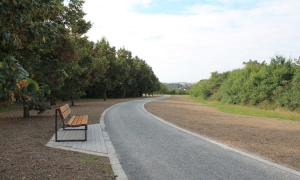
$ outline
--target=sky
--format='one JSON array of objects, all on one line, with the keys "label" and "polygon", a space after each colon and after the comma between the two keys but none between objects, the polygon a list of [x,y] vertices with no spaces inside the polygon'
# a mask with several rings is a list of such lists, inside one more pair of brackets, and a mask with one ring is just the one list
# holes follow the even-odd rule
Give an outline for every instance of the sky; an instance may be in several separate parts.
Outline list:
[{"label": "sky", "polygon": [[92,22],[93,26],[86,35],[92,42],[100,41],[103,36],[109,41],[110,45],[118,49],[123,47],[132,52],[133,56],[137,56],[148,64],[161,82],[171,83],[176,82],[187,82],[194,83],[209,78],[212,72],[220,73],[244,67],[242,62],[253,60],[269,62],[276,55],[281,55],[287,58],[300,58],[300,0],[294,0],[86,0],[83,9],[87,14],[84,18]]}]

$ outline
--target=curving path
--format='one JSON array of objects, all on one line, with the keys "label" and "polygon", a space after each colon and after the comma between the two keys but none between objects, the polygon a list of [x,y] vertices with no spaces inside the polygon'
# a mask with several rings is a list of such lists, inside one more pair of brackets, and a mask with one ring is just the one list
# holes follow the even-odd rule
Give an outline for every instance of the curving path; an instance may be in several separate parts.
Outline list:
[{"label": "curving path", "polygon": [[[228,147],[182,129],[174,126],[159,119],[144,110],[143,104],[156,99],[151,98],[128,102],[119,104],[109,109],[104,116],[105,130],[109,135],[124,171],[129,179],[162,179],[166,180],[199,179],[257,179],[263,180],[276,179],[288,180],[300,179],[300,173],[298,172],[270,162],[255,156],[250,155]],[[159,98],[166,98],[166,96]]]}]

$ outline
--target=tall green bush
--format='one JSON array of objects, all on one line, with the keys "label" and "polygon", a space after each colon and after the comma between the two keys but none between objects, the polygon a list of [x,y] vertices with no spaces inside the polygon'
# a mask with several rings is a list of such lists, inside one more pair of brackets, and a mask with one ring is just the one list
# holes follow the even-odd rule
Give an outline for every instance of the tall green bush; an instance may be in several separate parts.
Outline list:
[{"label": "tall green bush", "polygon": [[299,109],[300,103],[300,70],[299,65],[300,59],[298,60],[286,59],[285,57],[276,55],[275,57],[271,58],[269,65],[265,61],[261,62],[250,60],[248,62],[244,62],[244,68],[233,70],[229,72],[221,73],[213,72],[208,80],[202,80],[193,86],[189,94],[194,97],[201,97],[205,99],[212,99],[232,104],[237,104],[259,106],[264,106],[272,104],[278,107],[284,107],[291,110]]}]

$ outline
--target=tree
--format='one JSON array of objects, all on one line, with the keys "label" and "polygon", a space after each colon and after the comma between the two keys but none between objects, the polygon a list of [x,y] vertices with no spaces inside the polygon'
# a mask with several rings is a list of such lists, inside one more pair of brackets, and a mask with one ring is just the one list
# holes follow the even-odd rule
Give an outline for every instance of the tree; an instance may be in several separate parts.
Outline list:
[{"label": "tree", "polygon": [[117,52],[117,66],[119,71],[118,76],[119,86],[120,86],[123,93],[123,98],[127,97],[126,96],[126,91],[128,91],[129,85],[131,80],[129,79],[131,78],[129,74],[130,72],[130,68],[131,68],[130,64],[132,60],[132,55],[131,51],[126,50],[124,47],[122,48],[120,48]]},{"label": "tree", "polygon": [[159,91],[156,92],[159,94],[166,94],[168,92],[168,88],[167,87],[164,83],[160,82],[159,81],[160,87]]},{"label": "tree", "polygon": [[[62,4],[62,1],[51,1],[33,0],[31,1],[19,0],[9,1],[5,0],[0,3],[0,11],[5,14],[0,16],[0,34],[4,36],[0,36],[1,46],[0,53],[2,72],[0,88],[2,93],[2,98],[10,97],[10,99],[14,100],[14,95],[18,90],[21,81],[26,81],[26,77],[29,75],[22,65],[22,59],[29,60],[27,55],[33,50],[46,42],[47,40],[59,37],[58,31],[64,28],[64,27],[55,22],[55,17],[62,16],[64,12]],[[27,96],[23,96],[24,105],[25,106],[28,99],[24,99]],[[24,113],[24,117],[28,115],[28,113]],[[29,84],[27,81],[25,84]]]},{"label": "tree", "polygon": [[[11,93],[12,89],[5,87],[11,84],[9,88],[17,86],[18,82],[29,76],[37,82],[42,88],[50,84],[52,97],[59,93],[59,89],[64,85],[64,80],[68,77],[67,68],[72,68],[70,62],[78,59],[76,47],[71,35],[77,37],[88,30],[91,26],[91,22],[86,22],[82,19],[84,14],[81,9],[83,1],[77,0],[70,0],[68,6],[65,6],[63,0],[19,0],[9,1],[5,0],[0,3],[0,10],[6,14],[0,17],[0,34],[4,34],[0,38],[2,44],[0,54],[1,60],[1,71],[5,71],[1,77],[1,88],[2,99],[16,93]],[[38,107],[37,104],[31,107]],[[11,74],[5,74],[6,71]],[[9,76],[14,77],[12,80]]]},{"label": "tree", "polygon": [[106,101],[107,97],[107,91],[114,89],[118,84],[118,78],[117,76],[118,72],[118,68],[116,58],[116,52],[115,47],[111,47],[109,43],[105,37],[103,37],[100,42],[99,47],[100,45],[100,54],[103,58],[103,62],[104,61],[107,63],[105,72],[101,79],[100,80],[99,84],[100,88],[99,90],[101,90],[103,94],[103,100]]},{"label": "tree", "polygon": [[95,69],[93,59],[93,47],[94,43],[88,40],[87,37],[85,37],[77,39],[77,44],[79,59],[78,61],[74,61],[74,65],[72,67],[71,71],[73,72],[67,73],[73,75],[65,80],[65,84],[63,88],[64,93],[63,97],[67,98],[71,98],[71,104],[74,105],[74,98],[77,98],[85,95],[85,89],[89,86],[92,81],[91,75],[92,71],[90,70]]},{"label": "tree", "polygon": [[[76,52],[72,54],[78,54],[78,51],[85,49],[81,43],[88,40],[85,37],[83,41],[79,38],[88,31],[92,27],[91,22],[87,22],[82,18],[87,14],[83,12],[82,8],[84,1],[80,0],[68,0],[68,6],[65,7],[64,23],[70,31],[71,37],[72,42],[76,48]],[[81,57],[73,57],[70,62],[72,68],[67,72],[68,76],[64,82],[64,97],[68,94],[71,99],[71,105],[74,106],[74,98],[84,94],[80,92],[82,92],[85,86],[87,81],[85,79],[81,78],[86,71],[88,70],[83,63],[79,63]],[[90,46],[85,42],[84,45]],[[80,54],[82,53],[84,52],[80,52]],[[73,46],[68,46],[71,47]]]},{"label": "tree", "polygon": [[102,38],[100,42],[99,40],[95,45],[94,43],[93,54],[93,60],[94,68],[90,70],[92,79],[91,84],[87,89],[86,91],[89,97],[103,97],[104,100],[106,100],[106,94],[107,90],[114,86],[114,81],[112,72],[114,67],[115,56],[116,56],[115,48],[110,46],[108,41],[104,38]]}]

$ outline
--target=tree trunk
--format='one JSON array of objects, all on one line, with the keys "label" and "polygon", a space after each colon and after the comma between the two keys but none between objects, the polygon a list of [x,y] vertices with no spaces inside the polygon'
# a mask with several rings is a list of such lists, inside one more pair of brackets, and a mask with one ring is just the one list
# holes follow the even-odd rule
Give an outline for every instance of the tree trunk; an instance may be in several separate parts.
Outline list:
[{"label": "tree trunk", "polygon": [[23,114],[24,118],[29,118],[29,109],[28,100],[24,99],[23,100]]},{"label": "tree trunk", "polygon": [[103,96],[103,100],[106,101],[106,94],[107,88],[107,84],[105,84],[105,86]]},{"label": "tree trunk", "polygon": [[50,100],[49,98],[50,102],[50,106],[52,106],[56,105],[56,98],[52,95],[50,95]]},{"label": "tree trunk", "polygon": [[71,106],[74,106],[75,105],[73,96],[72,95],[71,102]]},{"label": "tree trunk", "polygon": [[71,106],[74,106],[75,105],[74,100],[74,93],[72,91],[71,100]]},{"label": "tree trunk", "polygon": [[103,98],[104,101],[106,101],[106,91],[104,91]]}]

